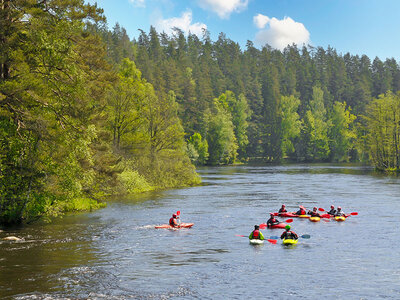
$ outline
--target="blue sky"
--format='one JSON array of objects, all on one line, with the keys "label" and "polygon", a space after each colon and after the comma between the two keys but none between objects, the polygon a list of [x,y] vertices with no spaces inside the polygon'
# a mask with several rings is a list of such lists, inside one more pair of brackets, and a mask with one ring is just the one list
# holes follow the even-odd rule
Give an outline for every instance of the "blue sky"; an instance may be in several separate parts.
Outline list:
[{"label": "blue sky", "polygon": [[[131,38],[137,37],[139,33],[138,28],[148,32],[151,24],[159,31],[170,32],[171,27],[176,26],[186,32],[190,31],[201,36],[201,30],[204,26],[211,34],[211,39],[216,40],[220,32],[224,32],[227,37],[237,42],[244,48],[247,40],[252,40],[258,48],[266,43],[278,49],[284,48],[288,43],[309,44],[313,46],[334,47],[339,53],[366,54],[372,59],[377,56],[383,60],[392,57],[400,60],[400,0],[97,0],[98,5],[104,9],[110,29],[117,22],[126,29]],[[94,0],[88,0],[94,4]]]}]

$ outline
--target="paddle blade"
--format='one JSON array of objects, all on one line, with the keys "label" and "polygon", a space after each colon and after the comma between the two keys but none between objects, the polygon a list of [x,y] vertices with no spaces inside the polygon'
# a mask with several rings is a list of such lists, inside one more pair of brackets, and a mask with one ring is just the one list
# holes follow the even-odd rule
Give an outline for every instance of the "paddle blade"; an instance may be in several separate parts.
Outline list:
[{"label": "paddle blade", "polygon": [[176,215],[177,214],[178,217],[180,215],[180,211],[177,211]]},{"label": "paddle blade", "polygon": [[319,211],[326,211],[322,208],[318,208]]},{"label": "paddle blade", "polygon": [[259,225],[260,227],[260,229],[263,229],[267,228],[267,224],[265,223],[263,223]]},{"label": "paddle blade", "polygon": [[277,242],[277,240],[271,239],[267,239],[267,241],[273,244],[276,244]]},{"label": "paddle blade", "polygon": [[243,237],[247,237],[245,235],[241,235],[237,234],[234,236]]},{"label": "paddle blade", "polygon": [[300,236],[305,239],[309,239],[311,236],[307,234]]},{"label": "paddle blade", "polygon": [[293,222],[293,219],[289,219],[284,222],[289,223]]},{"label": "paddle blade", "polygon": [[351,213],[349,214],[351,215],[358,215],[358,212],[353,212]]},{"label": "paddle blade", "polygon": [[280,238],[277,236],[271,236],[270,239],[277,240]]}]

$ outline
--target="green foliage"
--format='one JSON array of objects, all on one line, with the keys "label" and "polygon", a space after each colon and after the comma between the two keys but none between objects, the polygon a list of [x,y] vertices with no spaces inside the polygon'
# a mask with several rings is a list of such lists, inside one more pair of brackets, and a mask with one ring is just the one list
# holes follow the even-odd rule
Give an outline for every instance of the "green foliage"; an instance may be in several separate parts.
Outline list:
[{"label": "green foliage", "polygon": [[330,118],[332,126],[329,128],[329,132],[331,155],[331,160],[339,162],[349,161],[350,157],[350,151],[354,149],[354,142],[356,139],[356,134],[354,128],[352,128],[353,122],[356,120],[356,116],[352,114],[350,108],[346,109],[346,103],[335,102]]},{"label": "green foliage", "polygon": [[399,141],[400,135],[400,128],[399,124],[400,120],[400,93],[395,94],[391,92],[380,95],[378,98],[373,100],[367,107],[366,116],[363,117],[366,122],[364,128],[368,154],[375,167],[380,170],[389,170],[400,171],[400,145]]},{"label": "green foliage", "polygon": [[189,139],[187,144],[188,148],[189,156],[191,159],[193,163],[200,165],[204,165],[207,163],[209,155],[208,150],[208,144],[207,140],[203,140],[201,135],[198,133],[194,133]]},{"label": "green foliage", "polygon": [[288,97],[284,96],[281,97],[280,106],[281,123],[282,141],[282,155],[284,156],[292,154],[295,150],[293,142],[300,134],[301,127],[301,123],[300,118],[297,112],[300,104],[300,100],[293,95]]}]

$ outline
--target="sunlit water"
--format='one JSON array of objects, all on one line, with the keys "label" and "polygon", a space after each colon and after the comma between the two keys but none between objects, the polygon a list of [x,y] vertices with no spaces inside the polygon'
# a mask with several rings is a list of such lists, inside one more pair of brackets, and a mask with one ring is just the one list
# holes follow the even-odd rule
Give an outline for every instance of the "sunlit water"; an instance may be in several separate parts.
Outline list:
[{"label": "sunlit water", "polygon": [[[200,169],[204,185],[123,199],[114,199],[104,210],[65,217],[50,224],[36,224],[26,227],[1,232],[0,237],[17,236],[24,239],[18,242],[0,241],[0,294],[1,298],[34,299],[84,298],[109,299],[293,299],[297,298],[308,299],[400,299],[400,232],[399,228],[400,198],[400,178],[379,176],[362,167],[346,166],[291,165],[274,167],[246,166]],[[311,239],[300,239],[298,246],[290,248],[278,244],[250,245],[247,238],[237,237],[236,234],[248,235],[255,225],[266,221],[270,212],[277,211],[283,202],[293,212],[301,203],[308,208],[315,206],[328,209],[331,204],[342,206],[345,212],[358,212],[359,216],[352,216],[342,223],[332,221],[315,223],[296,218],[291,226],[298,234],[311,234]],[[174,231],[152,228],[157,224],[167,223],[172,213],[181,210],[182,222],[195,222],[194,228]],[[267,237],[281,234],[282,230],[267,230],[262,231]]]}]

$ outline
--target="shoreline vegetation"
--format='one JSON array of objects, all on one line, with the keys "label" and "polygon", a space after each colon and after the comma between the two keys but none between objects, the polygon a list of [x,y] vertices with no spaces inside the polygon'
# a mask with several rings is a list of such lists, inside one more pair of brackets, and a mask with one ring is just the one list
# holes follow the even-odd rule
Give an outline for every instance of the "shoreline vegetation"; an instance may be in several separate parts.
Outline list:
[{"label": "shoreline vegetation", "polygon": [[138,40],[130,39],[123,28],[117,24],[109,30],[102,9],[81,0],[36,1],[2,0],[0,7],[0,225],[8,225],[32,222],[40,218],[62,215],[67,212],[98,209],[105,206],[103,200],[110,196],[197,185],[202,182],[194,166],[243,164],[255,157],[262,158],[263,163],[300,162],[367,162],[378,170],[396,172],[400,171],[400,67],[394,58],[381,61],[378,57],[372,61],[365,55],[338,54],[336,50],[292,45],[280,52],[267,45],[257,50],[249,40],[245,50],[221,33],[217,41],[212,41],[206,30],[201,38],[189,33],[187,37],[177,27],[171,37],[151,27],[148,34],[142,30]]}]

